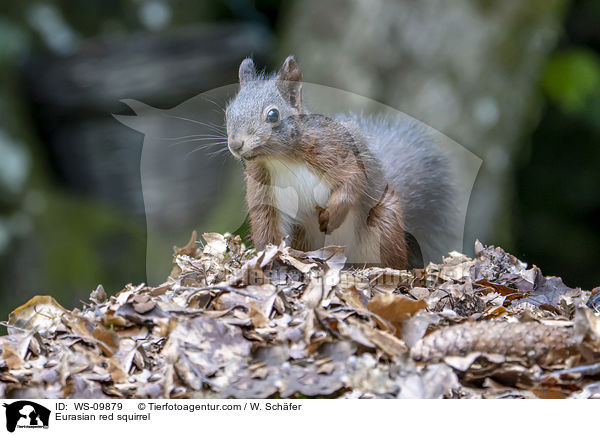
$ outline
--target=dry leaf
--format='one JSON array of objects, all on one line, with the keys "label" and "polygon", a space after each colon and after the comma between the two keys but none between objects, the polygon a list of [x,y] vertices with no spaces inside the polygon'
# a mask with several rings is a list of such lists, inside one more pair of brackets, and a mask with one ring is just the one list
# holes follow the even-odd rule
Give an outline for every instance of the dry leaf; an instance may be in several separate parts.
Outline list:
[{"label": "dry leaf", "polygon": [[427,308],[427,303],[423,300],[416,301],[404,296],[392,294],[379,294],[372,298],[366,308],[378,316],[376,319],[382,328],[386,328],[388,326],[381,322],[379,318],[387,320],[394,328],[393,332],[396,336],[401,337],[402,329],[402,323],[409,319],[409,318],[420,310]]}]

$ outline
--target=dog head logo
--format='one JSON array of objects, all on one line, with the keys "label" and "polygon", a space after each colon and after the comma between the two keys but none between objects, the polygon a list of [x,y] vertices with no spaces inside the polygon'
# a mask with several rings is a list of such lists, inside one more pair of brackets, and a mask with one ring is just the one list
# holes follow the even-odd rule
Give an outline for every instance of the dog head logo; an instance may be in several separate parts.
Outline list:
[{"label": "dog head logo", "polygon": [[6,416],[6,427],[9,432],[14,432],[17,427],[34,428],[48,428],[50,415],[51,411],[43,406],[34,402],[22,400],[8,404],[4,404]]}]

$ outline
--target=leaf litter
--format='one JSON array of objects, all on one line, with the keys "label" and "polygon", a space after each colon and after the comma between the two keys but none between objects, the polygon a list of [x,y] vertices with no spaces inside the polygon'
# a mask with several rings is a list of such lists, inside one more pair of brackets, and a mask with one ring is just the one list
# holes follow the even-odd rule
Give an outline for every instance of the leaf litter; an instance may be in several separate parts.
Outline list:
[{"label": "leaf litter", "polygon": [[538,267],[531,267],[499,248],[475,243],[475,259],[452,251],[441,264],[405,271],[383,268],[345,269],[343,249],[336,246],[310,252],[297,251],[282,244],[258,252],[246,248],[239,236],[204,233],[205,244],[198,243],[195,232],[186,247],[175,248],[173,272],[159,287],[130,284],[110,298],[101,286],[94,290],[85,306],[68,311],[49,296],[37,296],[9,314],[8,335],[0,337],[0,396],[10,398],[316,398],[600,398],[600,319],[590,292],[569,288],[558,277],[544,277]]}]

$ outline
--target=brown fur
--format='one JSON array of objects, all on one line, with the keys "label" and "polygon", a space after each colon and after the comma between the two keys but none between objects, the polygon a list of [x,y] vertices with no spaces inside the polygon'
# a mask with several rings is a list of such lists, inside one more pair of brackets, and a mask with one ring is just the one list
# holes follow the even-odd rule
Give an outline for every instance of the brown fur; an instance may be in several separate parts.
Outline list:
[{"label": "brown fur", "polygon": [[[407,266],[407,252],[402,221],[402,213],[400,200],[386,184],[378,201],[368,197],[365,193],[370,180],[367,175],[366,160],[373,164],[366,145],[357,132],[350,133],[349,126],[332,119],[316,115],[298,115],[294,120],[295,126],[300,133],[284,155],[277,153],[266,156],[258,149],[255,157],[246,162],[247,198],[254,244],[258,248],[263,248],[266,243],[278,244],[282,238],[279,229],[279,215],[277,209],[263,204],[273,204],[273,195],[268,172],[265,166],[266,160],[271,156],[293,162],[306,164],[332,190],[327,208],[319,211],[318,216],[321,231],[330,233],[341,225],[352,207],[358,208],[369,206],[364,225],[379,232],[382,266],[403,268]],[[295,249],[303,250],[320,248],[313,246],[309,246],[303,236],[303,229],[297,226],[291,238],[291,246]]]},{"label": "brown fur", "polygon": [[[246,94],[232,104],[233,109],[228,111],[228,130],[231,141],[254,142],[255,146],[239,147],[240,154],[245,161],[246,191],[253,240],[256,248],[261,250],[268,243],[279,244],[284,236],[290,236],[291,247],[301,250],[317,249],[323,246],[310,246],[306,239],[304,229],[297,225],[293,229],[292,234],[281,234],[279,224],[281,217],[275,205],[275,199],[266,162],[272,158],[285,162],[305,164],[330,190],[331,194],[326,208],[314,211],[321,231],[328,234],[340,227],[352,209],[362,222],[362,229],[375,231],[379,238],[382,266],[401,268],[407,267],[407,249],[403,227],[401,202],[384,179],[380,166],[369,150],[366,140],[353,124],[333,119],[326,116],[306,113],[301,102],[301,72],[293,57],[288,57],[275,80],[277,91],[285,102],[287,106],[278,108],[284,116],[274,123],[249,126],[251,117],[257,112],[273,107],[274,102],[267,101],[249,115],[247,107],[255,103],[256,95]],[[247,88],[250,82],[257,79],[252,60],[246,59],[240,67],[240,83]],[[268,97],[277,103],[279,96],[268,93]]]}]

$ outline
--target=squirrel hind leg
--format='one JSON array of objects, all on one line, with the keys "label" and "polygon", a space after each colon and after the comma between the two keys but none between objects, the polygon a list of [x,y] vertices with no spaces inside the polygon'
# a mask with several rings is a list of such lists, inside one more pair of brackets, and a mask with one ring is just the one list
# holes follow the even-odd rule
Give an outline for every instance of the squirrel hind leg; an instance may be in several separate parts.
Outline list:
[{"label": "squirrel hind leg", "polygon": [[308,241],[305,229],[299,225],[294,225],[292,229],[292,233],[291,244],[292,248],[302,251],[310,251],[311,247]]}]

